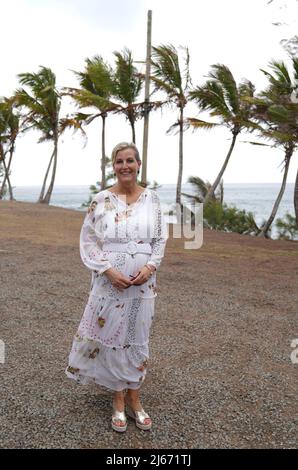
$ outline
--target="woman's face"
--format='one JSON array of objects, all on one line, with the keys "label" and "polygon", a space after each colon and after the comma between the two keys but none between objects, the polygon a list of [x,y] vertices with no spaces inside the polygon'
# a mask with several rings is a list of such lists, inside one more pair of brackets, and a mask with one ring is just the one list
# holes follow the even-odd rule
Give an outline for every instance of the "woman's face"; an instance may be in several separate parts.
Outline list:
[{"label": "woman's face", "polygon": [[135,157],[135,153],[134,149],[128,148],[118,152],[113,166],[117,178],[119,182],[127,183],[128,182],[132,182],[136,180],[137,176],[137,172],[140,166],[141,166],[141,162],[137,161]]}]

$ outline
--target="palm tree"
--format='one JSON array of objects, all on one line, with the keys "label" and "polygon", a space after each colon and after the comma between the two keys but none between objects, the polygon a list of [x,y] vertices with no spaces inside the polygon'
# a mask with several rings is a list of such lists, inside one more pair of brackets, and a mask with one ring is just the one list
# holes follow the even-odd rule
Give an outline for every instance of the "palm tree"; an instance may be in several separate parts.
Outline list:
[{"label": "palm tree", "polygon": [[102,121],[101,142],[101,189],[105,189],[106,185],[106,165],[107,161],[105,147],[105,133],[106,119],[109,113],[119,109],[119,105],[111,100],[114,92],[114,74],[112,69],[109,64],[105,62],[101,56],[96,55],[91,59],[87,58],[84,72],[79,72],[73,71],[79,80],[80,88],[76,88],[64,87],[65,93],[71,96],[79,107],[84,108],[95,108],[95,112],[87,114],[79,112],[72,118],[67,118],[63,120],[63,127],[71,127],[82,130],[81,124],[89,125],[94,119],[100,117]]},{"label": "palm tree", "polygon": [[[293,84],[295,88],[292,93],[291,98],[292,101],[297,104],[298,102],[298,61],[297,57],[292,57],[293,72],[294,76],[293,78],[294,82]],[[298,168],[297,171],[294,190],[294,203],[295,215],[297,229],[298,227]],[[296,36],[296,46],[298,43],[298,39]]]},{"label": "palm tree", "polygon": [[[20,118],[19,114],[14,112],[13,98],[4,98],[0,101],[0,159],[4,169],[4,176],[3,180],[1,184],[0,193],[0,199],[2,199],[5,193],[6,187],[6,180],[10,196],[10,200],[14,200],[12,188],[10,180],[10,170],[12,159],[14,153],[15,147],[15,142],[19,132]],[[5,161],[7,153],[9,155],[9,159],[7,166]]]},{"label": "palm tree", "polygon": [[[182,192],[181,194],[186,197],[191,199],[199,203],[204,203],[205,199],[206,199],[206,195],[211,185],[208,181],[205,181],[199,177],[195,176],[190,176],[187,181],[188,183],[192,184],[195,190],[195,194],[193,195]],[[215,194],[214,192],[210,198],[210,201],[217,201],[223,204],[223,193],[224,195],[223,181],[221,181],[219,186]]]},{"label": "palm tree", "polygon": [[[177,122],[167,131],[170,132],[174,129],[179,129],[179,163],[177,184],[176,193],[176,203],[182,208],[181,203],[181,191],[183,168],[183,143],[184,121],[184,109],[187,103],[189,86],[191,82],[189,68],[189,62],[190,58],[188,48],[182,48],[185,56],[179,59],[178,50],[171,44],[152,47],[152,74],[151,79],[155,85],[155,91],[162,90],[167,96],[167,100],[169,104],[174,104],[178,109],[179,113]],[[183,61],[183,70],[181,67],[181,61]],[[181,218],[184,216],[181,209]]]},{"label": "palm tree", "polygon": [[145,104],[142,102],[138,103],[137,100],[141,91],[143,83],[143,76],[139,74],[136,68],[133,64],[132,52],[128,49],[124,48],[123,52],[114,51],[114,55],[116,56],[114,79],[114,96],[119,103],[119,108],[114,112],[124,114],[130,124],[132,132],[132,142],[136,144],[135,124],[136,120],[143,117],[144,107]]},{"label": "palm tree", "polygon": [[[30,91],[28,92],[23,88],[17,89],[14,96],[16,105],[25,108],[28,112],[24,118],[24,124],[28,125],[27,130],[32,128],[40,131],[41,133],[38,143],[48,141],[53,142],[53,151],[47,168],[38,202],[49,204],[54,185],[57,165],[58,149],[58,141],[61,131],[59,127],[60,125],[59,115],[61,103],[61,97],[56,87],[56,77],[50,68],[40,66],[39,73],[22,73],[18,75],[21,85],[27,86]],[[53,165],[50,183],[46,193],[45,194],[46,181],[49,174],[52,163]]]},{"label": "palm tree", "polygon": [[[232,141],[224,162],[214,182],[208,190],[205,199],[205,204],[209,200],[219,184],[227,166],[233,151],[237,137],[243,129],[252,129],[257,128],[257,124],[251,121],[252,113],[252,106],[249,102],[241,100],[243,96],[253,96],[255,89],[254,85],[249,80],[244,80],[237,86],[236,82],[229,68],[223,64],[214,64],[208,75],[211,78],[203,85],[197,87],[189,92],[189,97],[199,105],[201,109],[210,111],[210,115],[218,117],[220,120],[219,124],[228,127],[232,135]],[[209,128],[211,124],[204,121],[189,118],[185,122],[195,128]]]},{"label": "palm tree", "polygon": [[[267,77],[269,81],[268,87],[259,94],[260,98],[246,98],[250,103],[254,103],[254,112],[255,118],[265,126],[260,131],[261,136],[272,141],[274,147],[281,147],[284,152],[284,160],[283,177],[280,190],[278,194],[269,218],[263,226],[260,235],[268,238],[268,233],[273,222],[285,190],[289,166],[292,157],[298,145],[298,103],[292,101],[292,94],[297,85],[291,78],[290,73],[284,62],[272,61],[268,64],[274,73],[271,73],[262,69],[261,70]],[[298,65],[298,59],[292,58],[293,67],[297,77]],[[295,186],[295,195],[297,189]]]}]

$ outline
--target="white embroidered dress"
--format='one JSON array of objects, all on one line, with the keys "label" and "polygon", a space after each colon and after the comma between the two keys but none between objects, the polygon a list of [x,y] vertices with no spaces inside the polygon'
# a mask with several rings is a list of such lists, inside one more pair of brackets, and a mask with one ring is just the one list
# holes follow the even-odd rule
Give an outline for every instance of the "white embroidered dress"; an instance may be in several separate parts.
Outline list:
[{"label": "white embroidered dress", "polygon": [[[80,234],[80,252],[82,260],[87,267],[92,270],[91,290],[78,330],[74,338],[66,372],[67,376],[82,384],[95,383],[109,390],[118,391],[129,388],[138,389],[145,379],[149,356],[149,333],[154,314],[154,306],[156,294],[156,272],[142,285],[131,286],[121,291],[115,288],[104,274],[105,269],[113,267],[130,279],[144,264],[152,264],[157,270],[162,260],[168,235],[159,197],[155,191],[145,188],[135,203],[129,205],[121,198],[108,190],[101,191],[93,199],[86,215]],[[128,242],[134,246],[149,245],[150,253],[132,253],[125,251],[108,251],[107,243],[123,243],[127,247]]]}]

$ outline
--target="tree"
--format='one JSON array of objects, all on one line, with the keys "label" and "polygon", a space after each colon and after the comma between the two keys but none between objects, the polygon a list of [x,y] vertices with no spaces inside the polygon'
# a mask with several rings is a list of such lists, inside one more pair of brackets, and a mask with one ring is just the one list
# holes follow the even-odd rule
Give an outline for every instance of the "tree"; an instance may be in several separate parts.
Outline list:
[{"label": "tree", "polygon": [[79,80],[80,88],[76,88],[64,87],[65,93],[71,96],[79,107],[84,108],[95,108],[95,112],[87,114],[80,111],[71,118],[67,118],[63,120],[63,126],[82,130],[82,125],[88,125],[99,116],[102,121],[101,144],[101,189],[105,189],[106,185],[106,164],[105,135],[106,119],[109,113],[120,108],[117,104],[112,101],[112,97],[114,93],[114,74],[112,69],[109,64],[105,62],[101,56],[96,55],[91,59],[87,58],[84,72],[79,72],[73,71]]},{"label": "tree", "polygon": [[[191,82],[189,67],[190,57],[188,47],[181,47],[184,54],[182,58],[180,58],[177,49],[171,44],[152,47],[152,76],[150,77],[155,86],[155,91],[161,90],[166,94],[168,103],[177,107],[179,112],[177,122],[173,124],[167,132],[171,132],[175,129],[179,128],[179,162],[177,183],[176,192],[176,202],[182,209],[181,202],[181,191],[183,168],[183,143],[184,121],[184,109],[187,103],[189,86]],[[181,209],[181,219],[183,216],[183,212]]]},{"label": "tree", "polygon": [[[50,68],[40,66],[38,73],[22,73],[18,75],[19,80],[21,85],[25,85],[29,90],[29,92],[22,88],[16,90],[14,96],[16,105],[24,108],[27,112],[23,120],[23,124],[27,126],[25,130],[35,129],[41,132],[41,136],[37,143],[48,141],[53,143],[53,151],[47,168],[39,197],[38,202],[49,204],[54,185],[57,165],[58,151],[58,140],[61,133],[59,115],[61,104],[61,97],[56,87],[56,77]],[[51,177],[49,186],[45,194],[46,183],[50,170],[52,164],[53,164]]]},{"label": "tree", "polygon": [[[192,184],[195,190],[195,194],[191,195],[183,192],[181,194],[199,203],[204,203],[206,196],[211,185],[208,181],[206,182],[199,177],[195,176],[190,176],[187,182]],[[224,192],[223,185],[223,181],[221,181],[219,187],[216,192],[211,195],[210,200],[217,201],[221,203],[223,202],[223,196]]]},{"label": "tree", "polygon": [[[273,147],[281,147],[284,152],[284,158],[283,177],[280,190],[278,194],[269,218],[263,226],[260,235],[268,238],[268,233],[273,222],[285,190],[289,166],[292,157],[298,145],[298,103],[292,100],[293,91],[296,89],[297,84],[298,70],[298,59],[292,58],[292,64],[294,71],[294,80],[291,79],[290,72],[284,62],[272,61],[268,64],[273,72],[271,73],[265,70],[261,69],[268,79],[269,83],[268,87],[255,98],[246,98],[250,103],[254,103],[254,117],[263,125],[260,129],[260,136],[273,142]],[[297,193],[295,187],[294,199]]]},{"label": "tree", "polygon": [[[106,158],[105,145],[105,125],[106,119],[109,113],[122,114],[126,117],[130,124],[132,132],[132,141],[136,143],[135,124],[136,120],[143,117],[145,103],[137,101],[144,79],[141,73],[139,74],[133,64],[133,59],[131,51],[125,47],[123,52],[114,52],[116,59],[114,69],[99,56],[96,56],[92,59],[86,59],[86,66],[84,72],[74,72],[79,78],[81,89],[65,87],[65,94],[71,95],[80,107],[91,107],[96,108],[95,113],[88,114],[79,112],[72,117],[64,120],[64,126],[78,128],[82,125],[91,123],[96,117],[102,117],[102,130],[101,187],[103,190],[106,186],[105,167]],[[159,107],[159,101],[149,105],[152,107]]]},{"label": "tree", "polygon": [[[0,157],[1,165],[4,170],[4,176],[0,186],[0,200],[6,194],[8,185],[9,196],[10,194],[10,200],[14,200],[13,193],[13,189],[10,182],[11,164],[15,148],[15,142],[19,132],[20,118],[19,114],[15,112],[13,101],[13,98],[4,98],[0,102]],[[6,156],[9,155],[7,166],[6,164]]]},{"label": "tree", "polygon": [[119,108],[114,112],[123,114],[128,120],[130,124],[132,132],[132,142],[136,144],[135,123],[137,119],[143,117],[144,103],[138,103],[137,100],[141,91],[143,82],[143,78],[141,74],[139,74],[136,68],[133,64],[133,59],[131,51],[125,47],[123,52],[114,51],[116,59],[114,78],[114,96],[119,102]]},{"label": "tree", "polygon": [[1,158],[0,160],[0,183],[2,187],[2,191],[0,199],[4,199],[2,198],[5,197],[7,193],[7,185],[4,183],[3,185],[3,177],[5,176],[5,172],[3,168],[3,164]]},{"label": "tree", "polygon": [[[189,92],[190,99],[196,102],[202,110],[206,110],[210,111],[210,115],[218,117],[220,121],[219,124],[228,127],[232,135],[232,141],[224,162],[214,182],[208,190],[205,199],[206,204],[219,184],[222,178],[231,156],[235,145],[238,134],[244,129],[252,129],[257,128],[257,124],[251,121],[252,113],[252,105],[248,102],[242,100],[243,95],[253,97],[255,89],[254,85],[249,80],[244,80],[237,86],[236,82],[229,68],[223,64],[214,64],[208,75],[210,78],[204,85],[198,86]],[[207,122],[193,118],[189,118],[186,123],[194,128],[209,128],[217,124]]]}]

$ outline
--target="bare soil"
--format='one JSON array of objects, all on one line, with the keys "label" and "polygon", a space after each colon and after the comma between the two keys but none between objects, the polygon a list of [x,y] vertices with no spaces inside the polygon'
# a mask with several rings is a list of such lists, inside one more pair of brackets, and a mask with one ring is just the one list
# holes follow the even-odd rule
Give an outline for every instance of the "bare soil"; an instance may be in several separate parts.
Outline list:
[{"label": "bare soil", "polygon": [[298,410],[297,406],[298,364],[291,361],[291,341],[298,337],[297,313],[298,243],[254,238],[250,236],[204,230],[203,246],[196,250],[184,250],[184,239],[173,239],[171,226],[165,257],[158,273],[158,292],[155,317],[151,333],[149,370],[142,391],[144,409],[151,414],[154,424],[149,434],[138,430],[131,420],[127,432],[120,435],[111,430],[111,396],[93,386],[85,387],[75,384],[64,375],[72,340],[87,301],[90,285],[90,273],[81,261],[79,253],[79,235],[84,213],[47,205],[10,201],[0,201],[0,339],[5,342],[5,364],[0,364],[1,376],[0,446],[4,448],[291,448],[297,447]]}]

